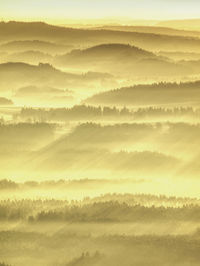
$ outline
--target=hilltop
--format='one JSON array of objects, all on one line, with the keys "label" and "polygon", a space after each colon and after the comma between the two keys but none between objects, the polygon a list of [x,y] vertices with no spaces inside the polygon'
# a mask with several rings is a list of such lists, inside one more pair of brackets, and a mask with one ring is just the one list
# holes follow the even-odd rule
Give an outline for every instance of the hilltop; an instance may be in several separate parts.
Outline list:
[{"label": "hilltop", "polygon": [[176,64],[162,57],[156,56],[155,54],[137,47],[129,45],[114,43],[109,44],[103,44],[86,49],[78,50],[74,50],[70,53],[56,57],[54,63],[55,65],[63,67],[79,67],[86,68],[91,71],[104,71],[122,76],[147,76],[172,75],[187,74],[192,72],[189,67]]}]

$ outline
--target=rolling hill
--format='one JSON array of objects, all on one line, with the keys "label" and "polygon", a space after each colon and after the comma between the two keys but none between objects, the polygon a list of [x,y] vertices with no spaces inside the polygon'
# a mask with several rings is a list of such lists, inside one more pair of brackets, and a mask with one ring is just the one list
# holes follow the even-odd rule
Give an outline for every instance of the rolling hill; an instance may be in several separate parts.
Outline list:
[{"label": "rolling hill", "polygon": [[3,56],[2,57],[0,60],[0,62],[20,62],[30,64],[48,63],[51,63],[53,59],[54,58],[50,55],[39,51],[24,51],[26,52],[22,52],[14,53]]},{"label": "rolling hill", "polygon": [[97,28],[96,29],[114,30],[118,31],[135,32],[144,33],[157,34],[164,35],[179,36],[198,37],[200,37],[200,31],[184,30],[166,27],[158,26],[125,26],[118,25],[114,26],[105,26]]},{"label": "rolling hill", "polygon": [[[26,87],[19,88],[16,92],[13,97],[15,100],[15,102],[26,102],[27,105],[32,105],[41,107],[41,105],[44,106],[61,106],[59,105],[66,106],[67,104],[71,104],[77,101],[74,97],[75,95],[72,91],[61,89],[59,89],[47,86],[38,87],[36,86],[24,86]],[[43,116],[42,120],[46,116]]]},{"label": "rolling hill", "polygon": [[161,21],[156,24],[158,26],[166,27],[170,27],[178,29],[195,30],[197,31],[198,30],[199,32],[200,28],[200,19],[185,19],[181,20],[171,20]]},{"label": "rolling hill", "polygon": [[113,43],[115,44],[103,44],[86,49],[80,50],[74,50],[70,53],[55,58],[54,64],[58,66],[64,67],[85,68],[91,71],[104,71],[122,76],[157,76],[162,75],[166,76],[171,75],[178,75],[192,73],[192,71],[188,67],[173,63],[166,59],[161,57],[159,57],[152,53],[144,50],[137,47],[123,44]]},{"label": "rolling hill", "polygon": [[73,46],[69,45],[64,45],[51,42],[44,41],[38,40],[22,40],[20,41],[13,41],[1,44],[0,47],[0,51],[3,52],[16,53],[28,51],[37,51],[45,53],[54,54],[52,55],[56,54],[65,53],[73,49]]},{"label": "rolling hill", "polygon": [[[126,151],[114,152],[111,149],[112,145],[123,142],[130,143],[134,143],[145,138],[145,133],[150,132],[156,133],[156,129],[151,125],[146,124],[142,125],[133,124],[131,125],[126,124],[110,126],[102,126],[94,124],[82,124],[76,128],[69,134],[63,136],[54,142],[33,154],[30,164],[35,170],[40,172],[45,171],[45,172],[50,171],[60,173],[80,172],[82,174],[88,173],[92,171],[110,171],[117,174],[130,173],[138,175],[146,174],[151,169],[153,174],[157,173],[161,170],[169,170],[171,166],[176,167],[179,165],[180,161],[175,157],[156,152],[146,151],[139,152],[135,151],[125,152]],[[126,136],[126,139],[121,138]]]},{"label": "rolling hill", "polygon": [[163,35],[150,33],[132,32],[127,32],[112,30],[77,29],[62,27],[50,25],[40,22],[19,22],[11,21],[7,23],[3,22],[0,23],[0,30],[1,34],[0,39],[1,42],[6,42],[16,40],[38,40],[63,43],[61,44],[66,45],[74,45],[84,47],[105,43],[121,43],[134,45],[140,47],[144,49],[155,51],[166,50],[174,51],[175,48],[180,51],[195,52],[200,52],[200,39],[191,37],[175,36]]},{"label": "rolling hill", "polygon": [[161,56],[166,57],[173,60],[177,61],[186,60],[200,60],[200,53],[196,53],[182,52],[177,51],[171,52],[160,51],[159,53],[158,51],[158,55]]},{"label": "rolling hill", "polygon": [[152,53],[141,49],[140,48],[128,45],[115,43],[110,43],[112,44],[103,44],[91,47],[87,49],[81,50],[74,50],[70,53],[69,53],[64,56],[58,56],[57,58],[58,62],[60,58],[64,64],[65,60],[69,60],[71,64],[72,62],[73,64],[74,60],[79,60],[81,64],[82,62],[87,63],[85,61],[89,60],[93,60],[95,59],[99,61],[100,60],[128,60],[133,60],[145,58],[153,58],[157,57]]},{"label": "rolling hill", "polygon": [[138,85],[130,87],[127,87],[110,91],[97,94],[83,101],[88,104],[93,104],[116,105],[125,106],[127,105],[132,106],[147,105],[178,104],[176,105],[183,104],[192,104],[190,103],[196,104],[200,102],[200,81],[191,82],[176,84],[178,83],[162,83],[146,85]]},{"label": "rolling hill", "polygon": [[83,90],[86,87],[92,87],[97,86],[97,83],[102,81],[106,82],[106,80],[112,83],[112,76],[108,74],[100,73],[86,73],[81,75],[63,72],[55,68],[51,65],[47,64],[32,65],[23,63],[13,63],[11,62],[9,63],[0,64],[0,89],[9,91],[10,90],[14,91],[21,87],[30,86],[46,86],[58,88],[69,89],[78,88]]}]

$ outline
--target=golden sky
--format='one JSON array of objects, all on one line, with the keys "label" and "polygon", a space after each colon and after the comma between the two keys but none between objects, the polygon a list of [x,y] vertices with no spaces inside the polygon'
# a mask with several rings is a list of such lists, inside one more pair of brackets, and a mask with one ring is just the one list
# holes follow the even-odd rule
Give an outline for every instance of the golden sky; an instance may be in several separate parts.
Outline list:
[{"label": "golden sky", "polygon": [[0,18],[3,20],[11,20],[15,19],[28,20],[56,20],[54,19],[62,20],[71,18],[82,19],[89,19],[111,17],[124,17],[134,19],[146,19],[150,20],[171,19],[200,18],[200,0],[0,0]]}]

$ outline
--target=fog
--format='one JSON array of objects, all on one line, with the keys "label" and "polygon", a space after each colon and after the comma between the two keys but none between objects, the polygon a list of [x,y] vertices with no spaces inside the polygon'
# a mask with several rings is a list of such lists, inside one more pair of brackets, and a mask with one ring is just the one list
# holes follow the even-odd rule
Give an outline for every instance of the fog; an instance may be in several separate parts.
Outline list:
[{"label": "fog", "polygon": [[0,22],[0,232],[0,266],[142,266],[198,266],[200,257],[199,253],[200,237],[200,200],[199,196],[200,176],[200,69],[200,34],[198,30],[184,30],[157,22],[154,26],[146,26],[144,21],[139,25],[83,25],[71,27],[51,25],[41,22],[13,22]]}]

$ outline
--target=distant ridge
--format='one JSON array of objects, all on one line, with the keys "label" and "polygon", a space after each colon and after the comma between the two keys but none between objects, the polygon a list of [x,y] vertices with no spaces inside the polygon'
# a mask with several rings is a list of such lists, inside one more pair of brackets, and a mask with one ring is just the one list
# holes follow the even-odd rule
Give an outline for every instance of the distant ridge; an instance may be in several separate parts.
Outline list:
[{"label": "distant ridge", "polygon": [[55,54],[60,53],[64,53],[72,49],[74,47],[70,45],[66,45],[58,44],[53,42],[37,40],[21,40],[19,41],[12,41],[4,43],[0,45],[0,51],[11,52],[19,52],[30,51],[30,50],[34,51],[38,51],[46,53],[51,53]]},{"label": "distant ridge", "polygon": [[51,63],[53,57],[49,54],[38,51],[34,51],[30,50],[28,51],[27,51],[9,54],[2,56],[2,58],[0,60],[3,62],[20,62],[30,64],[36,64],[36,65],[40,63]]},{"label": "distant ridge", "polygon": [[154,51],[159,50],[174,50],[174,46],[175,48],[181,51],[191,51],[195,52],[200,51],[200,39],[196,38],[179,36],[172,36],[149,33],[133,32],[127,32],[112,30],[79,29],[62,27],[50,25],[42,22],[16,22],[12,21],[7,23],[3,22],[0,23],[0,41],[3,42],[17,40],[38,40],[56,42],[64,42],[68,45],[79,45],[90,46],[95,45],[106,42],[111,43],[122,43],[129,44],[141,47],[141,48]]},{"label": "distant ridge", "polygon": [[158,26],[169,27],[181,29],[192,30],[196,30],[200,31],[200,19],[185,19],[183,20],[171,20],[161,21],[156,24]]},{"label": "distant ridge", "polygon": [[[133,26],[125,25],[123,26],[119,25],[107,26],[107,25],[99,27],[96,27],[96,29],[114,30],[118,31],[135,32],[145,33],[156,34],[164,35],[181,36],[200,37],[200,31],[188,30],[184,30],[173,28],[161,26],[160,27],[158,23],[158,26]],[[161,22],[160,22],[161,24],[163,23]]]}]

